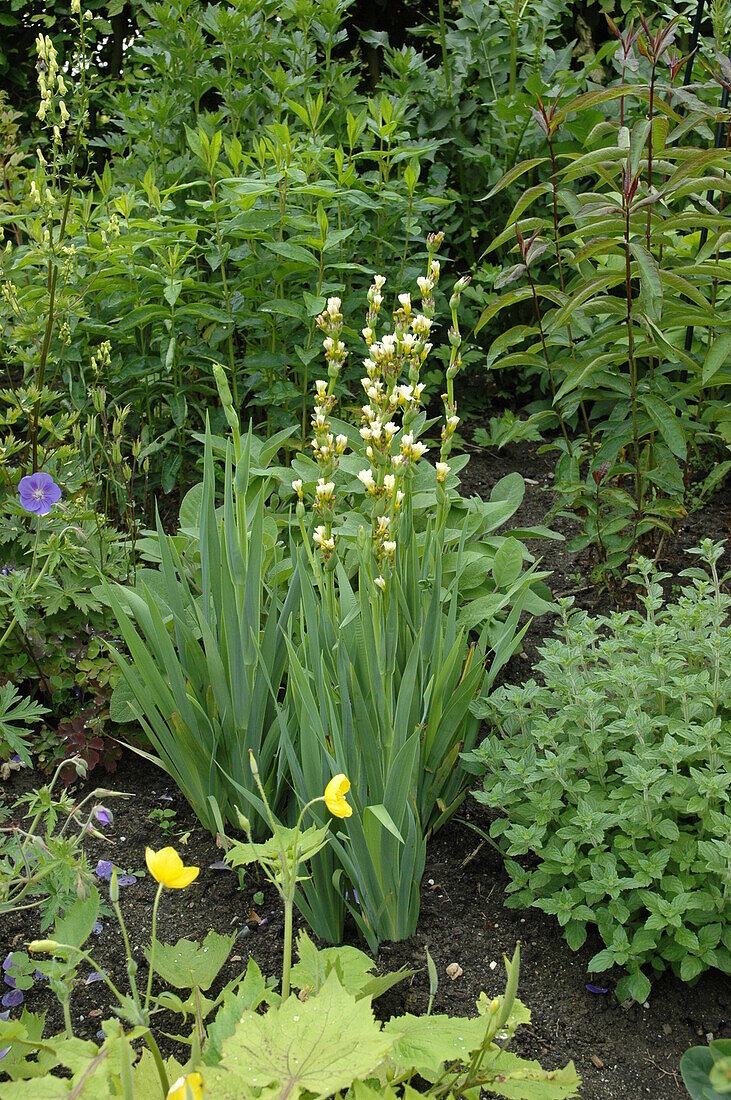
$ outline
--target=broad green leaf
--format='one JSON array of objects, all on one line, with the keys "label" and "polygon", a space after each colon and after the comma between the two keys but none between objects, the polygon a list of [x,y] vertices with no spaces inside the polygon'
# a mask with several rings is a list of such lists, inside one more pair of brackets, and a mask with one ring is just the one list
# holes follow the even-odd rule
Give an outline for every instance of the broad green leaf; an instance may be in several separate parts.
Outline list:
[{"label": "broad green leaf", "polygon": [[714,1060],[711,1051],[706,1047],[697,1046],[691,1048],[684,1053],[680,1061],[680,1069],[683,1080],[692,1100],[722,1100],[729,1094],[718,1092],[710,1082],[710,1074],[714,1065]]},{"label": "broad green leaf", "polygon": [[568,1100],[579,1095],[581,1080],[571,1062],[562,1069],[550,1071],[544,1070],[537,1061],[528,1061],[508,1051],[503,1051],[494,1060],[487,1063],[494,1076],[485,1088],[489,1093],[504,1097],[508,1100]]},{"label": "broad green leaf", "polygon": [[408,1014],[401,1017],[392,1017],[386,1024],[384,1030],[395,1038],[395,1044],[388,1058],[398,1073],[412,1069],[429,1080],[435,1080],[445,1063],[457,1060],[468,1061],[471,1053],[479,1047],[484,1040],[488,1024],[484,1018],[451,1018],[445,1015],[434,1015],[421,1017]]},{"label": "broad green leaf", "polygon": [[[195,987],[204,991],[209,988],[228,958],[236,938],[234,934],[225,937],[211,930],[201,944],[182,938],[174,945],[157,943],[155,947],[154,962],[154,969],[165,982],[177,989],[191,989]],[[145,948],[145,955],[149,963],[151,949]]]},{"label": "broad green leaf", "polygon": [[271,1090],[273,1096],[295,1100],[306,1091],[324,1097],[349,1087],[355,1078],[370,1076],[387,1055],[394,1043],[394,1036],[380,1029],[374,1018],[368,999],[357,1000],[341,986],[335,975],[331,974],[318,995],[304,1002],[293,996],[263,1016],[246,1013],[235,1033],[223,1042],[223,1059],[226,1064],[236,1067],[237,1074],[247,1086]]},{"label": "broad green leaf", "polygon": [[496,554],[492,566],[493,579],[497,588],[506,588],[513,584],[521,574],[523,562],[522,545],[512,536],[504,539]]},{"label": "broad green leaf", "polygon": [[297,944],[298,962],[292,967],[291,982],[294,987],[308,992],[309,997],[319,992],[330,973],[334,971],[343,987],[356,998],[367,996],[374,999],[399,982],[416,973],[404,968],[394,973],[381,976],[373,973],[376,966],[372,958],[356,948],[346,945],[318,950],[304,930],[299,933]]},{"label": "broad green leaf", "polygon": [[64,916],[56,918],[53,938],[60,943],[77,947],[81,947],[90,935],[98,917],[100,904],[99,894],[95,886],[91,886],[87,897],[76,901]]}]

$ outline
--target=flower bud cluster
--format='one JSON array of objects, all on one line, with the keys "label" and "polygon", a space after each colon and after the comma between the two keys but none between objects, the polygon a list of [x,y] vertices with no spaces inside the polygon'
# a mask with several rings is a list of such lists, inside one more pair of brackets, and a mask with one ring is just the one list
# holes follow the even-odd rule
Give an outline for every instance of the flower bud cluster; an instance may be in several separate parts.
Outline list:
[{"label": "flower bud cluster", "polygon": [[[320,379],[315,382],[315,403],[311,421],[313,436],[311,443],[314,457],[321,471],[315,490],[314,510],[322,521],[315,529],[312,539],[327,563],[335,549],[335,537],[332,530],[335,504],[335,486],[334,477],[340,458],[347,446],[347,437],[341,434],[334,436],[329,416],[336,402],[334,387],[347,355],[344,343],[340,340],[343,324],[340,297],[328,297],[326,309],[316,319],[317,327],[325,333],[323,344],[327,364],[328,380]],[[297,513],[300,520],[304,519],[303,489],[301,479],[296,479],[291,485],[298,498]]]},{"label": "flower bud cluster", "polygon": [[97,377],[101,374],[103,369],[111,367],[111,343],[108,341],[103,341],[100,345],[96,354],[91,356],[91,365],[94,372]]},{"label": "flower bud cluster", "polygon": [[40,103],[37,114],[39,120],[44,121],[48,115],[53,126],[54,143],[61,145],[61,130],[66,127],[70,116],[63,97],[68,93],[63,76],[59,71],[57,52],[49,35],[39,34],[36,39],[38,86],[40,97]]}]

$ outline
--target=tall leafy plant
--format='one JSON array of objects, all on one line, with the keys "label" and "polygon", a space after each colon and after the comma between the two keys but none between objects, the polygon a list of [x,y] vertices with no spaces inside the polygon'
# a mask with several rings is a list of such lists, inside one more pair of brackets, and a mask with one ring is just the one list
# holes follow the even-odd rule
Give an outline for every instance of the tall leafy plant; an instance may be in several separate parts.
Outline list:
[{"label": "tall leafy plant", "polygon": [[[451,510],[450,453],[459,420],[453,382],[461,364],[457,306],[467,280],[459,280],[450,299],[452,321],[439,455],[434,468],[425,463],[427,419],[421,404],[420,374],[428,358],[440,267],[434,256],[442,235],[429,235],[425,276],[420,277],[421,309],[413,307],[409,293],[400,295],[391,331],[380,334],[384,278],[377,275],[368,294],[369,307],[363,332],[368,350],[359,444],[353,443],[354,455],[345,455],[348,438],[331,419],[337,384],[346,354],[340,300],[332,298],[318,322],[323,331],[329,378],[317,380],[312,447],[321,475],[314,486],[313,514],[309,531],[303,479],[294,481],[303,547],[296,564],[301,590],[301,645],[291,644],[286,703],[280,723],[297,805],[310,803],[333,773],[345,773],[351,781],[354,813],[312,862],[312,879],[303,884],[303,911],[320,936],[340,940],[347,909],[374,950],[381,939],[401,939],[414,933],[427,835],[449,819],[464,795],[464,779],[458,768],[459,752],[474,744],[478,726],[469,708],[482,684],[490,681],[520,643],[519,619],[535,578],[535,570],[523,571],[523,550],[515,538],[503,538],[492,560],[493,590],[460,610],[461,584],[467,544],[475,536],[470,514]],[[344,467],[354,457],[355,484],[365,497],[356,514],[349,502],[353,487]],[[415,502],[420,495],[423,524],[417,524]],[[491,643],[494,649],[489,676],[484,669]]]},{"label": "tall leafy plant", "polygon": [[[717,82],[686,90],[678,86],[684,63],[674,48],[675,21],[653,31],[643,22],[641,31],[619,35],[620,82],[564,102],[560,95],[548,104],[539,99],[534,119],[544,136],[546,155],[517,165],[493,190],[490,197],[539,168],[546,174],[518,200],[492,248],[516,242],[517,262],[505,270],[494,286],[501,291],[483,312],[478,329],[508,309],[520,311],[515,323],[495,340],[487,358],[490,367],[527,369],[542,387],[558,433],[556,483],[561,505],[581,518],[582,530],[571,546],[577,550],[592,547],[600,573],[610,580],[638,546],[655,551],[685,510],[688,486],[698,466],[701,446],[729,440],[726,392],[731,344],[731,324],[722,256],[729,223],[723,200],[728,187],[726,154],[713,146],[712,123],[730,124],[729,111],[716,107]],[[582,151],[563,151],[560,137],[572,120],[603,111],[588,133]],[[711,71],[723,83],[726,61]]]}]

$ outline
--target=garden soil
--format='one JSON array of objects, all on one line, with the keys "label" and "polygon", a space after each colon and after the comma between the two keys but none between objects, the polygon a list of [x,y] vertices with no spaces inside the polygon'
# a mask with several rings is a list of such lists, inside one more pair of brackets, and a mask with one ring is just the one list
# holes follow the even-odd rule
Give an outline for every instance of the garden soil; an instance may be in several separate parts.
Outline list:
[{"label": "garden soil", "polygon": [[[378,1015],[425,1011],[429,993],[424,951],[429,948],[441,980],[433,1011],[471,1015],[481,990],[491,997],[503,992],[505,975],[502,958],[521,942],[520,996],[532,1012],[531,1024],[519,1030],[511,1049],[550,1068],[573,1060],[583,1080],[583,1100],[687,1100],[677,1067],[685,1048],[731,1033],[731,984],[721,972],[706,972],[692,987],[667,974],[654,983],[647,1004],[618,1004],[613,991],[618,974],[598,975],[592,983],[585,966],[600,944],[591,938],[580,952],[572,952],[562,938],[556,921],[538,910],[504,909],[507,880],[499,854],[472,829],[488,829],[491,813],[468,796],[460,812],[430,843],[422,889],[421,915],[416,935],[406,942],[383,945],[376,961],[382,972],[410,966],[419,972],[392,990],[374,1006]],[[176,845],[187,863],[201,866],[200,878],[184,892],[164,892],[158,922],[159,940],[201,939],[209,929],[238,935],[218,985],[244,970],[251,955],[266,975],[280,974],[283,921],[277,896],[256,873],[248,874],[240,891],[233,872],[216,868],[222,854],[198,824],[171,780],[130,751],[126,751],[114,776],[97,773],[79,791],[80,796],[97,784],[135,796],[128,800],[104,798],[115,814],[107,842],[90,841],[88,849],[92,867],[102,858],[139,876],[136,882],[121,889],[121,902],[136,957],[144,974],[143,949],[148,940],[156,884],[144,873],[144,846]],[[517,468],[528,478],[526,499],[514,522],[522,526],[542,523],[549,504],[551,459],[526,445],[477,454],[463,476],[463,492],[486,496],[499,477]],[[607,598],[590,585],[590,562],[569,555],[563,542],[541,541],[530,546],[552,572],[551,585],[555,594],[575,594],[577,604],[593,612],[609,610]],[[678,550],[692,546],[702,537],[728,538],[731,512],[728,493],[685,521],[666,568],[675,575],[689,563]],[[109,1009],[109,996],[103,983],[84,984],[90,971],[82,969],[72,998],[72,1018],[78,1035],[93,1038]],[[120,932],[113,917],[106,915],[92,941],[93,956],[119,984],[124,984],[125,963]],[[37,918],[11,914],[0,924],[0,954],[19,948],[39,932]],[[508,665],[507,678],[518,681],[528,677],[548,621],[532,625],[523,652]],[[62,1012],[40,983],[25,995],[28,1009],[46,1012],[49,1033],[63,1028]],[[41,778],[24,773],[12,775],[2,793],[7,805]],[[164,833],[149,815],[156,810],[175,810],[171,831]],[[570,536],[569,521],[560,519],[553,526]],[[452,980],[445,971],[456,962],[459,975]]]}]

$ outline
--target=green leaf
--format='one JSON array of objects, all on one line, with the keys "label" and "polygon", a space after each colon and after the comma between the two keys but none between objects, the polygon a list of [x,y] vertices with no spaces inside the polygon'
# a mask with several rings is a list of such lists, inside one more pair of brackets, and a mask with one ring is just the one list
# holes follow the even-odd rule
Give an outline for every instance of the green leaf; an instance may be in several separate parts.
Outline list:
[{"label": "green leaf", "polygon": [[357,1000],[343,988],[335,975],[331,973],[318,995],[304,1002],[293,996],[263,1017],[247,1012],[235,1034],[223,1042],[223,1058],[225,1063],[236,1067],[237,1074],[248,1086],[260,1089],[276,1086],[276,1095],[295,1100],[306,1091],[326,1097],[337,1091],[347,1089],[356,1077],[369,1078],[390,1051],[395,1041],[394,1036],[381,1030],[374,1018],[368,999]]},{"label": "green leaf", "polygon": [[624,976],[618,983],[616,989],[617,998],[620,1002],[625,1000],[630,997],[640,1004],[643,1004],[647,999],[651,990],[651,984],[649,980],[642,971],[638,969]]},{"label": "green leaf", "polygon": [[708,348],[702,372],[702,382],[705,387],[717,372],[731,360],[731,333],[722,333]]},{"label": "green leaf", "polygon": [[395,1044],[389,1058],[398,1073],[411,1069],[430,1080],[436,1079],[445,1063],[454,1060],[468,1061],[471,1053],[480,1047],[485,1037],[488,1024],[484,1018],[467,1019],[436,1015],[420,1017],[408,1014],[392,1018],[386,1023],[384,1030],[395,1037]]},{"label": "green leaf", "polygon": [[639,241],[633,239],[630,243],[630,249],[636,260],[640,274],[640,283],[644,307],[649,315],[655,322],[659,322],[662,314],[663,292],[659,269],[656,260]]},{"label": "green leaf", "polygon": [[501,1051],[496,1058],[488,1063],[493,1076],[489,1076],[485,1091],[503,1097],[507,1100],[565,1100],[577,1096],[581,1081],[572,1062],[561,1069],[546,1072],[537,1061],[529,1061],[516,1055],[509,1051]]},{"label": "green leaf", "polygon": [[503,541],[496,554],[492,566],[492,574],[497,588],[508,588],[517,580],[521,573],[523,562],[522,548],[518,540],[512,537],[508,537]]},{"label": "green leaf", "polygon": [[307,991],[308,996],[318,994],[331,972],[335,972],[341,985],[358,999],[367,995],[373,999],[416,972],[404,968],[392,974],[374,977],[375,963],[372,958],[356,948],[347,945],[318,949],[303,929],[298,935],[297,946],[298,961],[291,969],[291,983],[294,988]]},{"label": "green leaf", "polygon": [[[177,989],[188,989],[197,988],[204,991],[209,988],[226,962],[236,938],[234,933],[227,937],[210,930],[201,945],[193,941],[181,939],[174,945],[157,943],[155,947],[154,969],[165,982]],[[145,948],[145,955],[149,964],[150,956],[150,948]]]},{"label": "green leaf", "polygon": [[676,457],[685,460],[687,452],[685,436],[680,420],[669,406],[660,397],[648,395],[642,395],[640,399],[642,404],[646,409],[668,447]]},{"label": "green leaf", "polygon": [[710,1075],[714,1065],[713,1055],[707,1047],[691,1047],[684,1053],[680,1061],[680,1068],[683,1081],[690,1095],[693,1100],[722,1100],[729,1092],[720,1093],[712,1085],[710,1081]]},{"label": "green leaf", "polygon": [[404,843],[403,838],[387,809],[383,804],[376,804],[374,805],[369,805],[365,807],[365,813],[369,813],[373,815],[383,827],[397,839],[400,843]]},{"label": "green leaf", "polygon": [[98,917],[100,905],[99,895],[96,887],[91,886],[87,897],[76,901],[63,917],[58,917],[55,922],[53,938],[60,943],[76,947],[81,947],[90,935]]}]

